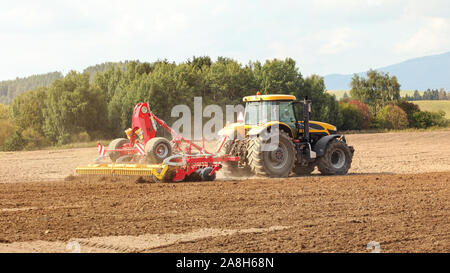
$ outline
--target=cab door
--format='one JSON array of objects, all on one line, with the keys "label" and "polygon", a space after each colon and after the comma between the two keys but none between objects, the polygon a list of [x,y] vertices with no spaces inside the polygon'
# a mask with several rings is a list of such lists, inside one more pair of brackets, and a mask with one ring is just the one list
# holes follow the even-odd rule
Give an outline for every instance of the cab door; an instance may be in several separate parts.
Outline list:
[{"label": "cab door", "polygon": [[296,125],[297,120],[295,115],[294,108],[293,109],[294,105],[291,101],[280,101],[279,104],[279,118],[280,122],[282,122],[286,124],[291,128],[293,132],[297,132]]}]

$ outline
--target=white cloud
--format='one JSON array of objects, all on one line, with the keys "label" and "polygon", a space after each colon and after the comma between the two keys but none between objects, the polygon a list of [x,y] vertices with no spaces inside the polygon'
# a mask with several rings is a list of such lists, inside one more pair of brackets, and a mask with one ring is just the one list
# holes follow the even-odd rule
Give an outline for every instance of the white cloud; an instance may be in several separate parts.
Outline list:
[{"label": "white cloud", "polygon": [[350,50],[356,46],[356,41],[353,40],[356,36],[356,32],[347,27],[342,28],[334,29],[319,32],[319,33],[315,38],[323,43],[322,44],[319,49],[319,52],[327,55],[332,54],[337,54],[346,51]]},{"label": "white cloud", "polygon": [[437,53],[443,51],[449,50],[450,46],[450,19],[446,18],[426,18],[424,25],[420,27],[407,39],[396,43],[395,48],[397,53],[416,55],[428,54]]}]

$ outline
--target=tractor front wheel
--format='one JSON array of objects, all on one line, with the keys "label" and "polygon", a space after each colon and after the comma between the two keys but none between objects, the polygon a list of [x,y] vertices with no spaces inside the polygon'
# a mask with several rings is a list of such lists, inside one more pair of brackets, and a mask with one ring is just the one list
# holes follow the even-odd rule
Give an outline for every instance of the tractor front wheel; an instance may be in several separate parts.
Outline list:
[{"label": "tractor front wheel", "polygon": [[321,174],[328,175],[346,175],[351,166],[352,160],[352,153],[350,149],[346,143],[342,141],[338,140],[333,140],[329,142],[324,155],[318,159],[318,168]]}]

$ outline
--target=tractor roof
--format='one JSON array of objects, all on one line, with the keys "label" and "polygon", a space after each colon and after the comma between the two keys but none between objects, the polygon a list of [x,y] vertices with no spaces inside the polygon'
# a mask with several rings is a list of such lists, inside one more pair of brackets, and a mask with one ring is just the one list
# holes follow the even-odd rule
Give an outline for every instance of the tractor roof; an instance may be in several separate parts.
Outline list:
[{"label": "tractor roof", "polygon": [[296,100],[296,97],[291,95],[280,95],[276,94],[274,95],[257,95],[244,97],[243,100],[245,102],[264,101],[277,101],[281,100],[292,101]]}]

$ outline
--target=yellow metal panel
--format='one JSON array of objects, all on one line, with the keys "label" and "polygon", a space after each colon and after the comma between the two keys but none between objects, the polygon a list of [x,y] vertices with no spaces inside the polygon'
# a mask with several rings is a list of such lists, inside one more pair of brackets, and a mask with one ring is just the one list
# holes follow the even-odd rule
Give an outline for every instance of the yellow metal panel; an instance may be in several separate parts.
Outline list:
[{"label": "yellow metal panel", "polygon": [[159,165],[149,164],[89,164],[89,165],[81,167],[76,168],[76,173],[82,175],[108,175],[131,176],[155,176],[158,180],[162,180],[169,166],[163,164]]}]

